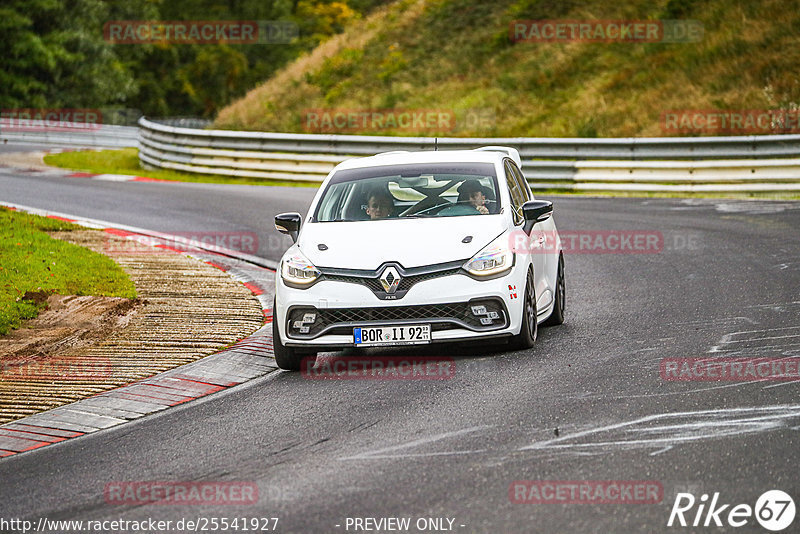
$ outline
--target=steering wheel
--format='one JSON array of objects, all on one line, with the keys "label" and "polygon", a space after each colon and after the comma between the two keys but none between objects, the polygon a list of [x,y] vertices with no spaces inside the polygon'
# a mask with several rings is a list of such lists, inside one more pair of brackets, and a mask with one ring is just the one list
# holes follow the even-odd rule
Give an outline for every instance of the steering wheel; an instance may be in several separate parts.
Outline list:
[{"label": "steering wheel", "polygon": [[413,213],[413,215],[419,215],[429,213],[427,212],[437,213],[438,211],[433,210],[441,210],[450,206],[456,205],[446,200],[440,203],[422,210]]},{"label": "steering wheel", "polygon": [[441,210],[436,214],[439,216],[454,216],[477,215],[482,213],[468,202],[466,203],[456,203]]}]

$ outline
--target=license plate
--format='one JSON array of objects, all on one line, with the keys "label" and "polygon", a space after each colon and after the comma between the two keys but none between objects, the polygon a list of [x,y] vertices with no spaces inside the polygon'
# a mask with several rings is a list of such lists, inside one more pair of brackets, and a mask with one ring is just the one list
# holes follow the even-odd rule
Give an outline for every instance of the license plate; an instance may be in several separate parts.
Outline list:
[{"label": "license plate", "polygon": [[430,343],[431,339],[430,334],[430,324],[418,325],[398,325],[388,326],[358,327],[354,328],[354,343],[358,346],[380,346],[421,344]]}]

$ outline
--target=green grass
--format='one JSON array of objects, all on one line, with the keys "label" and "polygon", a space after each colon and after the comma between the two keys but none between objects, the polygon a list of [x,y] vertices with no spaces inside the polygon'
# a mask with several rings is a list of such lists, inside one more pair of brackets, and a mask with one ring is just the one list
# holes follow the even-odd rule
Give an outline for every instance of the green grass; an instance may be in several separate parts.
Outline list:
[{"label": "green grass", "polygon": [[[60,220],[37,216],[0,208],[0,312],[0,335],[6,335],[11,329],[18,328],[23,320],[36,317],[46,304],[42,301],[49,292],[65,295],[91,295],[136,298],[135,288],[125,272],[110,258],[82,247],[52,238],[45,232],[50,231],[69,231],[83,228]],[[39,292],[39,299],[30,294]],[[27,293],[30,298],[24,298]]]},{"label": "green grass", "polygon": [[[552,0],[398,0],[349,26],[343,35],[332,38],[307,55],[293,62],[239,100],[221,110],[215,122],[215,128],[289,132],[303,132],[306,109],[384,109],[453,110],[457,118],[455,130],[404,131],[375,128],[341,133],[496,137],[611,137],[689,135],[666,131],[662,126],[662,113],[668,110],[798,109],[800,95],[796,66],[800,57],[800,10],[795,2],[772,0],[635,0],[615,4],[601,0],[562,1]],[[511,42],[508,33],[512,20],[699,20],[705,33],[699,42],[679,43],[574,42],[550,43]],[[471,110],[486,110],[486,121],[457,120]]]},{"label": "green grass", "polygon": [[253,179],[215,175],[208,175],[194,174],[170,170],[150,170],[144,169],[140,166],[137,148],[125,148],[116,150],[88,151],[74,151],[47,155],[43,158],[46,164],[68,169],[99,174],[117,174],[132,175],[164,180],[189,182],[231,184],[244,185],[259,185],[309,187],[319,187],[318,183],[261,179]]}]

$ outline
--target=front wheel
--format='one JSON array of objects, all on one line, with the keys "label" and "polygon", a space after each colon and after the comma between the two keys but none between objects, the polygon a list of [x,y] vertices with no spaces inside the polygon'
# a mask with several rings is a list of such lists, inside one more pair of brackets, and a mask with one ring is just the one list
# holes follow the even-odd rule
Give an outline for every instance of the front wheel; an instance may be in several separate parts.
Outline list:
[{"label": "front wheel", "polygon": [[543,324],[543,326],[553,326],[563,324],[564,320],[564,314],[566,297],[565,293],[564,264],[563,254],[559,254],[559,261],[555,292],[556,296],[553,311],[551,315]]},{"label": "front wheel", "polygon": [[316,353],[298,352],[294,347],[287,347],[282,344],[277,321],[277,310],[273,302],[273,316],[272,321],[273,343],[273,351],[277,366],[281,369],[289,371],[300,371],[304,359],[308,359],[308,363],[309,367],[313,365],[316,358]]},{"label": "front wheel", "polygon": [[514,350],[530,349],[533,346],[538,333],[537,312],[534,279],[532,271],[528,270],[525,292],[525,301],[523,307],[522,327],[519,334],[513,337],[510,344]]}]

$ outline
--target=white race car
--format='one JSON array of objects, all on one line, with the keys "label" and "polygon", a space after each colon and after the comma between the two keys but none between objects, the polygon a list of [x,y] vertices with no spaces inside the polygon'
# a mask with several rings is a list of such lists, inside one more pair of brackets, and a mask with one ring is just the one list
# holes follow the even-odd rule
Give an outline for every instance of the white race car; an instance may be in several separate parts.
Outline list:
[{"label": "white race car", "polygon": [[510,341],[511,349],[530,348],[536,339],[539,323],[562,324],[565,304],[564,260],[549,201],[535,200],[523,175],[518,151],[507,147],[486,147],[470,151],[393,152],[341,162],[325,179],[315,197],[304,223],[299,213],[285,213],[275,217],[276,228],[296,241],[281,258],[273,311],[273,347],[279,368],[298,371],[304,358],[315,358],[317,352],[354,347],[372,347],[495,339]]}]

